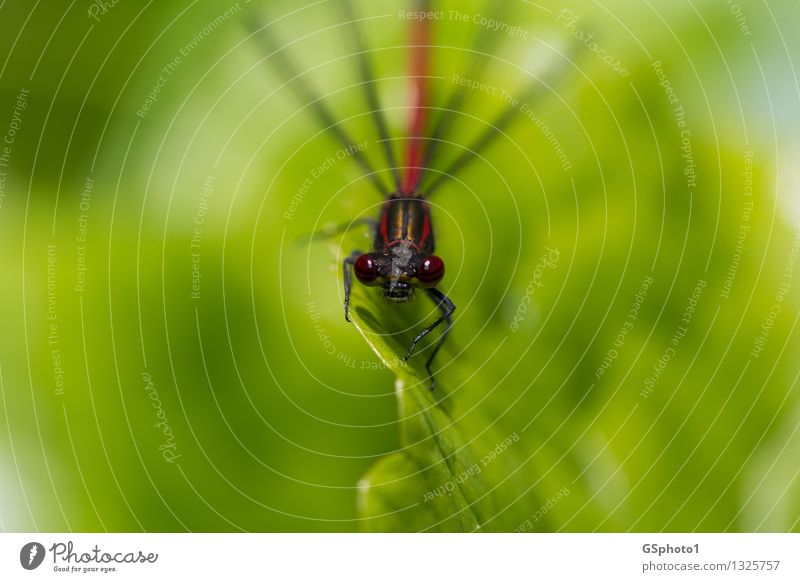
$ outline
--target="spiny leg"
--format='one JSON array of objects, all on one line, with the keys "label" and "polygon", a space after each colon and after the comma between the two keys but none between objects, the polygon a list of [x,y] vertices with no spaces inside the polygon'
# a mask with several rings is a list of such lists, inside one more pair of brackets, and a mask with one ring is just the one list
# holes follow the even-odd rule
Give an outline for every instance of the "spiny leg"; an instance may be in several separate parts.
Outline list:
[{"label": "spiny leg", "polygon": [[424,337],[443,322],[447,322],[445,328],[437,343],[427,361],[425,366],[431,381],[431,390],[435,389],[435,382],[431,366],[433,360],[436,355],[443,344],[453,325],[451,317],[456,308],[455,304],[446,295],[436,288],[425,290],[427,294],[436,305],[438,309],[442,312],[442,316],[417,335],[413,341],[408,352],[404,358],[404,362],[408,360],[412,354],[417,343]]},{"label": "spiny leg", "polygon": [[352,278],[353,266],[357,258],[363,253],[359,250],[354,250],[348,257],[344,259],[343,264],[344,292],[345,296],[344,303],[345,320],[350,323],[349,312],[350,299],[352,284]]}]

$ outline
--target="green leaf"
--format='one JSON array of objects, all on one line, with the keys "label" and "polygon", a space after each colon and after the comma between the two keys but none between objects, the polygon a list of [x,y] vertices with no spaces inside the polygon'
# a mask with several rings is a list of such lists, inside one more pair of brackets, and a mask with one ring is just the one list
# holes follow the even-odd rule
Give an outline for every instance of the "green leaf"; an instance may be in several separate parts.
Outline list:
[{"label": "green leaf", "polygon": [[[395,370],[402,452],[395,453],[377,464],[361,482],[359,489],[359,503],[365,529],[369,531],[494,531],[502,522],[495,519],[499,509],[492,489],[498,485],[488,468],[494,460],[483,457],[482,452],[493,439],[493,431],[485,431],[478,440],[465,438],[459,425],[452,416],[450,397],[441,381],[433,392],[424,367],[425,353],[418,354],[406,363],[400,363],[414,334],[413,328],[394,334],[386,334],[384,330],[409,328],[402,318],[403,310],[390,309],[378,300],[379,295],[369,290],[354,289],[354,303],[364,302],[370,306],[357,305],[353,308],[352,319],[360,333],[387,366]],[[518,437],[499,438],[504,454]],[[384,320],[383,325],[371,314],[379,312]],[[448,350],[444,349],[436,365],[440,365]],[[490,518],[495,520],[490,524],[485,524]]]}]

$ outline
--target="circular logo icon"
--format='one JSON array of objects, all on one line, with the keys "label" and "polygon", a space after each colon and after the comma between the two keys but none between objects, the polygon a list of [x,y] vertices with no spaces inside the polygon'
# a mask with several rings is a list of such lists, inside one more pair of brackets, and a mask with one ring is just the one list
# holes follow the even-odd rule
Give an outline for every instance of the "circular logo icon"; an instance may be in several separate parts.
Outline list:
[{"label": "circular logo icon", "polygon": [[32,570],[41,565],[45,557],[45,549],[43,545],[37,542],[30,542],[23,546],[20,552],[20,562],[23,568],[27,570]]}]

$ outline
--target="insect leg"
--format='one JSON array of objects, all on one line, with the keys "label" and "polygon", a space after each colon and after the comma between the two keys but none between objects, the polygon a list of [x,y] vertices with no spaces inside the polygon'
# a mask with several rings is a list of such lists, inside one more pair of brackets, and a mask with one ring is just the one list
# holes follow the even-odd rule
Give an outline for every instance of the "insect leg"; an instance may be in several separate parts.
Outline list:
[{"label": "insect leg", "polygon": [[404,358],[404,362],[408,360],[412,354],[417,343],[424,337],[443,322],[447,323],[444,331],[428,359],[425,365],[432,383],[431,389],[435,388],[435,383],[432,372],[430,367],[433,359],[445,340],[452,326],[452,321],[451,317],[456,308],[455,304],[446,295],[436,288],[424,290],[442,313],[438,319],[418,334],[413,341],[408,352]]},{"label": "insect leg", "polygon": [[296,239],[295,244],[302,246],[312,243],[332,238],[349,230],[349,229],[359,227],[366,224],[373,232],[377,227],[378,221],[372,217],[362,217],[349,222],[336,225],[331,228],[327,228],[302,235]]},{"label": "insect leg", "polygon": [[352,272],[355,261],[363,252],[359,250],[354,250],[348,257],[344,259],[343,264],[344,292],[345,297],[344,302],[345,321],[350,322],[349,313],[350,298],[352,285]]}]

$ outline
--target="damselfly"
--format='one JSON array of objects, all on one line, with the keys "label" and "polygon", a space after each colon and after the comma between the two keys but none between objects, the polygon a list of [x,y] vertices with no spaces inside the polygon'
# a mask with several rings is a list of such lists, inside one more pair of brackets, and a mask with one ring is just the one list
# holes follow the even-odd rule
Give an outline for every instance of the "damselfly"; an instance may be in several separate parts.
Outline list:
[{"label": "damselfly", "polygon": [[[428,134],[427,116],[430,110],[428,81],[431,58],[431,19],[425,16],[435,14],[430,0],[417,0],[414,11],[406,12],[410,28],[409,54],[411,95],[404,165],[398,166],[388,128],[375,85],[372,65],[364,40],[360,21],[350,0],[332,0],[341,10],[348,39],[357,59],[361,83],[393,180],[393,186],[388,189],[361,150],[315,91],[277,38],[274,23],[253,28],[254,37],[264,43],[268,59],[275,63],[299,98],[310,110],[327,133],[347,149],[384,200],[378,219],[372,223],[375,231],[372,248],[369,252],[354,250],[343,261],[345,319],[349,321],[353,272],[361,284],[381,288],[386,299],[395,303],[408,302],[418,288],[437,306],[440,316],[416,335],[403,360],[410,358],[420,340],[443,323],[445,328],[430,352],[425,365],[432,389],[436,386],[431,364],[452,329],[455,304],[438,286],[445,275],[444,260],[436,255],[429,198],[443,182],[461,170],[498,136],[519,110],[509,106],[443,171],[426,180],[438,149],[456,113],[463,103],[468,89],[462,83],[456,86]],[[479,79],[498,36],[490,34],[487,28],[473,36],[470,52],[476,55],[470,62],[463,78]],[[521,95],[523,103],[533,97],[534,84]],[[502,2],[492,2],[492,11],[499,12]]]}]

